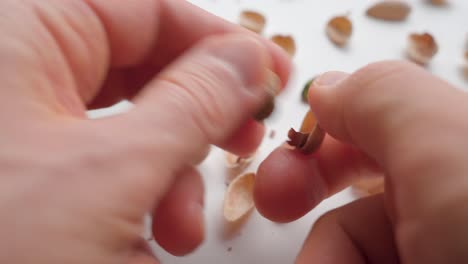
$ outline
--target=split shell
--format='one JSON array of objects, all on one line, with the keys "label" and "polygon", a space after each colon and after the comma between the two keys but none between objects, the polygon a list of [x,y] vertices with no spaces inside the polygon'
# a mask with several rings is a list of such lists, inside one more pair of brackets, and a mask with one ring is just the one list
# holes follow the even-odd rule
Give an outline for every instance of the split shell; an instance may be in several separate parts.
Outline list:
[{"label": "split shell", "polygon": [[362,179],[353,184],[352,187],[358,191],[365,194],[370,195],[374,195],[379,193],[383,193],[385,189],[384,178],[385,177],[375,177],[377,178],[372,178]]},{"label": "split shell", "polygon": [[332,18],[328,23],[326,27],[326,33],[328,37],[332,42],[338,46],[345,46],[348,42],[352,34],[353,30],[352,22],[350,21],[348,17],[344,16],[339,16]]},{"label": "split shell", "polygon": [[448,4],[448,1],[446,0],[428,0],[429,3],[433,5],[440,6],[442,6]]},{"label": "split shell", "polygon": [[254,159],[256,155],[257,154],[253,154],[249,156],[243,157],[241,157],[229,152],[225,152],[226,163],[226,167],[229,169],[243,169],[250,165],[251,163]]},{"label": "split shell", "polygon": [[256,33],[261,34],[263,31],[266,24],[266,18],[261,14],[255,11],[249,10],[244,10],[240,15],[239,19],[239,23],[242,27],[247,28],[247,29]]},{"label": "split shell", "polygon": [[288,35],[275,35],[271,38],[272,42],[273,42],[279,46],[288,53],[291,58],[294,57],[294,56],[296,52],[296,45],[295,41],[293,37]]},{"label": "split shell", "polygon": [[298,132],[291,128],[287,135],[289,139],[288,144],[294,147],[300,151],[305,154],[310,154],[316,151],[321,145],[324,139],[326,134],[324,130],[319,126],[316,118],[312,111],[309,110],[306,115],[302,123],[300,131]]},{"label": "split shell", "polygon": [[223,214],[225,219],[230,222],[234,222],[241,219],[251,211],[254,207],[254,201],[253,194],[255,178],[255,173],[247,173],[239,176],[234,179],[229,185],[227,190],[225,194],[224,203]]},{"label": "split shell", "polygon": [[407,55],[409,59],[419,64],[424,65],[428,64],[431,60],[438,52],[438,45],[432,35],[428,33],[416,34],[418,33],[413,33],[409,35],[408,40]]},{"label": "split shell", "polygon": [[411,6],[407,3],[403,1],[395,0],[385,0],[380,2],[379,2],[372,6],[367,10],[366,14],[370,17],[377,19],[389,21],[402,21],[406,19],[411,12]]}]

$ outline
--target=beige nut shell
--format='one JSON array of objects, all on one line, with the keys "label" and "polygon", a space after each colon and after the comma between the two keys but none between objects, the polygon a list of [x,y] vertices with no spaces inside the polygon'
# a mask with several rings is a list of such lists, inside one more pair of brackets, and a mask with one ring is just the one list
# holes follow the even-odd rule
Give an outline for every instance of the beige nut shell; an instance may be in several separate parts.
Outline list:
[{"label": "beige nut shell", "polygon": [[424,65],[428,64],[431,60],[438,52],[438,46],[434,38],[431,34],[427,33],[417,34],[418,33],[413,33],[408,36],[408,41],[407,54],[408,58],[415,62],[419,64]]},{"label": "beige nut shell", "polygon": [[290,57],[294,57],[294,56],[296,52],[296,45],[295,41],[293,37],[289,35],[275,35],[271,37],[271,39],[272,41],[279,46],[288,53]]},{"label": "beige nut shell", "polygon": [[407,18],[411,11],[411,6],[407,3],[403,1],[397,0],[384,0],[373,5],[367,10],[366,14],[370,17],[382,20],[391,21],[402,21]]},{"label": "beige nut shell", "polygon": [[351,22],[348,17],[344,16],[339,16],[332,18],[328,23],[326,27],[326,33],[328,37],[332,42],[338,46],[345,46],[348,42],[351,36],[353,31],[353,27]]},{"label": "beige nut shell", "polygon": [[249,10],[244,10],[240,15],[239,20],[239,24],[243,27],[248,29],[259,34],[261,34],[263,31],[266,24],[266,18],[261,14],[255,11]]},{"label": "beige nut shell", "polygon": [[225,219],[230,222],[234,222],[241,219],[251,211],[254,207],[254,201],[253,194],[255,178],[255,173],[245,173],[235,178],[229,185],[225,195],[223,209],[223,214]]}]

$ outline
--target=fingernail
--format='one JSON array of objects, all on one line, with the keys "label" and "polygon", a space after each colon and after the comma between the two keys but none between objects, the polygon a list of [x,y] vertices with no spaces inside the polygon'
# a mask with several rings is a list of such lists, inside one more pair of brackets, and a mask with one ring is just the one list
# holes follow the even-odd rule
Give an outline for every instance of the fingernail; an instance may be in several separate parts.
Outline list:
[{"label": "fingernail", "polygon": [[328,72],[321,75],[314,81],[314,85],[317,87],[325,87],[334,86],[338,84],[349,76],[349,74],[343,72],[333,71],[332,72]]},{"label": "fingernail", "polygon": [[264,102],[256,113],[253,117],[257,121],[261,122],[272,114],[275,109],[275,98],[279,93],[281,89],[281,81],[277,75],[273,72],[269,70],[265,70],[265,74],[263,86],[262,90],[267,93]]},{"label": "fingernail", "polygon": [[[275,89],[277,88],[263,87],[258,82],[264,77],[267,86],[277,85],[273,82],[277,81],[266,70],[270,67],[271,61],[271,57],[265,46],[258,40],[252,37],[240,35],[235,35],[226,38],[213,45],[210,52],[217,58],[221,60],[226,66],[230,67],[240,80],[242,83],[244,88],[253,92],[256,93],[260,90],[269,89]],[[265,71],[269,74],[265,76]]]}]

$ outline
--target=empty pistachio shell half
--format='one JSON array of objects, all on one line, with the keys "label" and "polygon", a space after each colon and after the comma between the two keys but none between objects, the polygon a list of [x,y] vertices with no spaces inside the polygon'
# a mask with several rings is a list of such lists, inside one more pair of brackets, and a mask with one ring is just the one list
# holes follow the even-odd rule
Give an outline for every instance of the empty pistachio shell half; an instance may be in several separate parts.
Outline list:
[{"label": "empty pistachio shell half", "polygon": [[292,57],[295,55],[296,51],[296,44],[292,36],[286,35],[275,35],[270,39],[279,46],[283,48],[286,52],[287,53]]},{"label": "empty pistachio shell half", "polygon": [[348,17],[344,16],[338,16],[333,18],[327,23],[326,30],[327,35],[332,42],[339,46],[343,46],[346,45],[349,40],[351,36],[353,31],[353,27],[351,22]]},{"label": "empty pistachio shell half", "polygon": [[300,151],[305,154],[310,154],[316,151],[321,145],[324,139],[325,135],[325,131],[319,126],[314,114],[309,110],[303,121],[300,131],[298,132],[291,128],[288,133],[289,140],[287,143]]},{"label": "empty pistachio shell half", "polygon": [[248,213],[254,206],[253,191],[254,187],[255,175],[254,173],[247,173],[239,176],[234,179],[229,185],[225,195],[223,209],[224,218],[230,222],[234,222],[240,219]]},{"label": "empty pistachio shell half", "polygon": [[253,116],[254,119],[260,122],[269,117],[273,112],[275,108],[275,98],[278,94],[280,90],[281,86],[281,82],[278,76],[273,72],[267,69],[266,74],[266,80],[264,88],[267,94],[264,103],[257,112]]},{"label": "empty pistachio shell half", "polygon": [[250,165],[253,160],[254,160],[255,156],[255,154],[253,154],[249,156],[244,157],[238,156],[229,152],[227,152],[225,153],[226,161],[226,167],[229,169],[243,169]]},{"label": "empty pistachio shell half", "polygon": [[257,33],[260,34],[262,33],[266,24],[266,20],[264,16],[261,14],[257,12],[249,10],[244,10],[240,15],[239,20],[239,24],[245,28]]},{"label": "empty pistachio shell half", "polygon": [[428,64],[433,57],[437,54],[438,50],[438,46],[433,36],[428,33],[416,34],[418,33],[414,33],[409,35],[408,40],[407,54],[408,58],[415,62],[419,64],[424,65]]},{"label": "empty pistachio shell half", "polygon": [[411,11],[411,6],[407,3],[403,1],[395,0],[386,0],[379,2],[369,8],[366,13],[370,17],[378,19],[390,21],[402,21],[407,18]]},{"label": "empty pistachio shell half", "polygon": [[428,0],[428,1],[430,4],[440,6],[445,5],[449,2],[446,0]]}]

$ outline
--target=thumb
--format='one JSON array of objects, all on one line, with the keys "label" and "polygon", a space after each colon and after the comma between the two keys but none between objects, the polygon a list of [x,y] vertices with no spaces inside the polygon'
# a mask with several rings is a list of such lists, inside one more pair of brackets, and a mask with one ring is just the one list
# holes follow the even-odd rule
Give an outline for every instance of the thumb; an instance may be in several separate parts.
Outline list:
[{"label": "thumb", "polygon": [[409,222],[413,220],[419,220],[430,213],[436,212],[460,195],[465,193],[468,187],[466,155],[468,154],[468,143],[465,139],[468,132],[468,107],[466,94],[430,74],[420,67],[411,64],[399,62],[384,62],[370,65],[350,76],[336,72],[326,73],[316,81],[309,95],[310,104],[320,123],[328,133],[340,140],[352,143],[378,162],[386,173],[386,191],[392,214],[397,222]]},{"label": "thumb", "polygon": [[[195,164],[205,157],[209,144],[222,145],[234,135],[232,134],[247,122],[251,122],[251,118],[268,96],[268,90],[278,90],[281,82],[270,69],[273,63],[267,48],[259,41],[252,37],[237,34],[211,37],[202,41],[171,64],[145,87],[135,101],[136,107],[124,115],[107,121],[104,125],[113,131],[118,131],[120,139],[136,151],[127,156],[141,160],[150,169],[149,178],[145,177],[142,182],[144,186],[164,190],[172,181],[173,175],[183,168]],[[158,177],[154,177],[154,172],[158,173]]]}]

